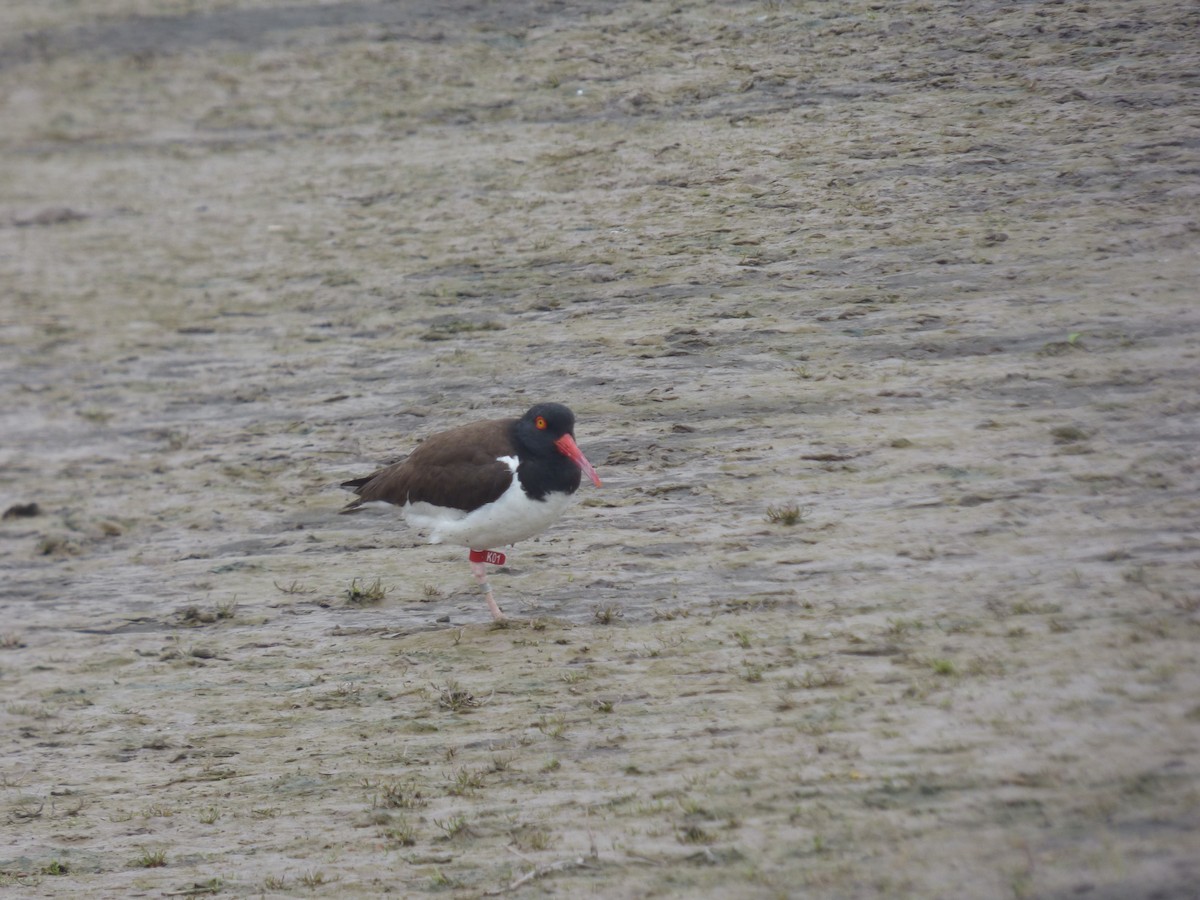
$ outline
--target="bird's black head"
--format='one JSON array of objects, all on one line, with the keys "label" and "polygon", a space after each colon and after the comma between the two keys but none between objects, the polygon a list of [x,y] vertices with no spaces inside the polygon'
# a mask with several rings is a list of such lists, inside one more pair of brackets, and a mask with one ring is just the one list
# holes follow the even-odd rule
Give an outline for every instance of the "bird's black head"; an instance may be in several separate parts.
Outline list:
[{"label": "bird's black head", "polygon": [[601,480],[574,441],[575,416],[570,409],[559,403],[541,403],[532,407],[515,423],[513,435],[519,449],[523,451],[520,472],[525,491],[540,500],[546,490],[573,493],[579,485],[581,470],[599,487]]},{"label": "bird's black head", "polygon": [[540,403],[530,408],[518,422],[518,433],[532,446],[547,446],[566,434],[574,436],[575,416],[569,408],[559,403]]}]

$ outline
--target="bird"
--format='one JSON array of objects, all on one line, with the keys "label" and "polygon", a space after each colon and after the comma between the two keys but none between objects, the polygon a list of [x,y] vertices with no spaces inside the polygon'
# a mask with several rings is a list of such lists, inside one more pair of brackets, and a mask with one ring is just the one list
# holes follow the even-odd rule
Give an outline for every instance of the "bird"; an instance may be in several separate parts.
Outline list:
[{"label": "bird", "polygon": [[468,547],[471,570],[482,591],[494,621],[505,621],[488,580],[486,565],[504,565],[506,556],[494,548],[512,544],[543,532],[564,514],[585,473],[597,488],[603,482],[574,440],[575,414],[561,402],[536,403],[519,418],[502,418],[464,425],[427,437],[407,458],[364,477],[343,482],[341,486],[358,495],[340,511],[347,514],[380,503],[397,506],[408,524],[428,533],[429,543],[449,543]]}]

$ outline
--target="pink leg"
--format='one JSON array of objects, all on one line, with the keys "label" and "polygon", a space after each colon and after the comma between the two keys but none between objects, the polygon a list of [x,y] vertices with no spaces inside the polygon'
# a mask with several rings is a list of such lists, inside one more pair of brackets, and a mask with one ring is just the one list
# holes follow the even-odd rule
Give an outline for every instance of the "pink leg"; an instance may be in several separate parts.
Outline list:
[{"label": "pink leg", "polygon": [[470,564],[473,575],[485,592],[485,598],[494,620],[503,621],[505,617],[495,600],[493,592],[487,578],[486,562],[472,560]]}]

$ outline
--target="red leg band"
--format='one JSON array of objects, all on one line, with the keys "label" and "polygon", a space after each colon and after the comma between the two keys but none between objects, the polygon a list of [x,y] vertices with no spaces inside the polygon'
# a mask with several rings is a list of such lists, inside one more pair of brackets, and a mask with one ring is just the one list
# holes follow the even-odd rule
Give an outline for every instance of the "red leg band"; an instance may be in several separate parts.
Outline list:
[{"label": "red leg band", "polygon": [[469,551],[469,562],[485,562],[496,566],[504,565],[506,561],[506,555],[500,552],[489,550],[475,550],[473,549]]}]

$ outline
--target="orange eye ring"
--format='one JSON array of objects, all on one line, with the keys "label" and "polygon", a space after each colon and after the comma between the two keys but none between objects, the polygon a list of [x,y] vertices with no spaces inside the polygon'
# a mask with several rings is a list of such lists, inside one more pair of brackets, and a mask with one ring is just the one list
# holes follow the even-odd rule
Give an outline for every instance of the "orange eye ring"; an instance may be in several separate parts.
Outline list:
[{"label": "orange eye ring", "polygon": [[539,430],[544,430],[548,427],[546,419],[542,416],[538,416],[535,420],[535,427]]}]

